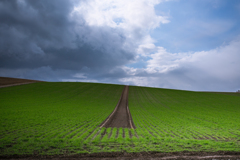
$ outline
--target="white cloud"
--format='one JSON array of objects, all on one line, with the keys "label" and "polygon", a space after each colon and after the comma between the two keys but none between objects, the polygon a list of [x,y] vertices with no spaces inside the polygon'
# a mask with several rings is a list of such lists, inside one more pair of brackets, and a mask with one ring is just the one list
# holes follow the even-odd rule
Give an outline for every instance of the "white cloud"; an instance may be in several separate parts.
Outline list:
[{"label": "white cloud", "polygon": [[170,53],[166,51],[163,47],[155,47],[159,50],[153,54],[148,57],[152,58],[146,62],[147,64],[146,68],[139,69],[129,68],[125,67],[124,69],[130,76],[127,78],[120,79],[121,82],[138,85],[169,88],[192,90],[202,90],[225,91],[234,91],[240,88],[240,40],[236,40],[231,42],[227,45],[221,46],[215,49],[207,51],[196,52],[190,53]]},{"label": "white cloud", "polygon": [[86,76],[82,73],[78,73],[72,76],[75,78],[78,78],[85,79],[88,77]]},{"label": "white cloud", "polygon": [[156,15],[154,9],[154,5],[158,4],[163,0],[134,0],[130,1],[124,0],[120,1],[108,0],[91,0],[89,1],[84,1],[80,2],[79,6],[75,7],[74,11],[83,14],[86,21],[89,25],[101,26],[118,27],[125,29],[137,28],[152,29],[158,27],[160,23],[169,23],[166,17]]},{"label": "white cloud", "polygon": [[[164,16],[156,15],[155,11],[154,6],[166,0],[130,0],[132,1],[124,0],[119,1],[109,0],[90,0],[88,1],[80,1],[78,5],[77,4],[74,10],[71,14],[73,19],[82,22],[80,17],[79,19],[77,15],[83,17],[87,24],[91,27],[108,27],[112,28],[114,33],[117,30],[121,31],[122,36],[125,38],[125,43],[123,48],[135,48],[134,52],[144,56],[150,52],[149,49],[154,48],[154,41],[149,34],[149,31],[159,27],[160,24],[164,24],[169,22],[168,17]],[[95,35],[100,34],[98,33],[94,33]],[[93,36],[96,37],[102,37],[100,36]]]},{"label": "white cloud", "polygon": [[156,51],[156,46],[154,44],[154,40],[148,35],[149,36],[145,36],[144,38],[141,42],[141,43],[136,50],[136,52],[140,57],[140,55],[146,57],[144,56],[149,56],[150,53]]},{"label": "white cloud", "polygon": [[[234,25],[233,20],[200,20],[184,21],[179,14],[178,21],[182,23],[173,23],[173,28],[170,33],[167,29],[160,32],[153,31],[161,25],[169,22],[168,17],[156,15],[154,6],[166,0],[133,0],[129,1],[125,0],[120,1],[108,0],[93,0],[49,1],[49,3],[43,3],[36,1],[23,1],[19,0],[18,14],[10,14],[12,10],[11,5],[4,6],[3,3],[15,3],[8,1],[0,4],[1,10],[6,16],[2,20],[8,27],[3,27],[0,31],[2,35],[2,45],[0,46],[2,58],[0,72],[1,76],[8,76],[15,75],[15,77],[43,79],[53,81],[63,80],[71,81],[111,82],[159,87],[173,88],[195,90],[228,90],[240,88],[240,46],[240,40],[233,41],[227,45],[223,45],[217,48],[208,51],[194,52],[170,53],[164,48],[156,45],[154,40],[149,33],[151,33],[165,41],[171,39],[170,44],[173,46],[185,46],[185,48],[196,45],[192,40],[204,37],[208,37],[217,39],[216,35],[227,33]],[[23,60],[27,55],[31,55],[29,59]],[[203,44],[207,45],[212,42],[208,41]],[[71,13],[72,6],[76,7]],[[11,19],[12,15],[17,16]],[[196,13],[201,13],[196,9]],[[70,4],[73,1],[74,5]],[[48,5],[54,6],[53,8]],[[125,67],[130,66],[136,67]]]},{"label": "white cloud", "polygon": [[155,53],[149,56],[153,58],[148,61],[147,69],[151,69],[151,68],[155,69],[158,73],[167,72],[184,66],[185,67],[189,66],[189,68],[194,68],[198,69],[203,70],[210,75],[220,78],[234,78],[235,76],[239,76],[240,72],[240,42],[239,40],[237,41],[233,41],[228,44],[229,45],[222,46],[212,50],[190,53],[169,53],[162,47],[158,47],[158,52]]},{"label": "white cloud", "polygon": [[151,59],[147,61],[147,68],[146,70],[152,73],[157,73],[155,72],[161,73],[169,71],[175,69],[173,68],[178,68],[179,64],[179,62],[182,58],[186,58],[187,54],[188,53],[169,53],[162,47],[157,47],[157,52],[153,54],[150,55]]},{"label": "white cloud", "polygon": [[81,79],[76,79],[72,78],[74,79],[62,79],[62,82],[91,82],[96,83],[99,81],[92,79],[83,80]]}]

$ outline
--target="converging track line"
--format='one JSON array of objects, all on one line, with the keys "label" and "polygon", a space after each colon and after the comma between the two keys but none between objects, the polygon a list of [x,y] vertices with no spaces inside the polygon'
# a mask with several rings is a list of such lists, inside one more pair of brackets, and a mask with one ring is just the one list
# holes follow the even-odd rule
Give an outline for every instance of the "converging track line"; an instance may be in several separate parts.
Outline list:
[{"label": "converging track line", "polygon": [[125,86],[119,101],[117,105],[114,110],[109,116],[100,126],[101,127],[105,127],[107,128],[112,127],[121,128],[119,127],[126,128],[130,128],[134,129],[135,127],[132,121],[131,115],[128,106],[128,93],[129,87],[127,86]]}]

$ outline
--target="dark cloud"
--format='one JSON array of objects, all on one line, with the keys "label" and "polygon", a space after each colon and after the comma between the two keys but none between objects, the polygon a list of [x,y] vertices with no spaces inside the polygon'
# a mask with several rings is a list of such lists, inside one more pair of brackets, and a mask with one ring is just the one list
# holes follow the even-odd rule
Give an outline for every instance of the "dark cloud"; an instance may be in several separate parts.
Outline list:
[{"label": "dark cloud", "polygon": [[[150,33],[152,29],[160,23],[165,23],[168,21],[162,17],[156,17],[155,12],[149,12],[154,11],[154,7],[145,6],[145,1],[137,2],[129,1],[128,5],[133,6],[131,12],[125,11],[123,6],[119,6],[113,11],[116,6],[101,2],[97,7],[88,1],[78,4],[84,0],[0,0],[0,76],[14,77],[34,79],[49,81],[84,81],[108,83],[115,83],[179,89],[198,90],[233,91],[239,89],[240,73],[239,53],[240,39],[232,40],[229,44],[223,45],[211,50],[199,52],[191,52],[168,53],[164,47],[154,45],[154,41],[151,37]],[[124,23],[118,26],[111,21],[114,17],[121,15]],[[147,17],[131,14],[139,11]],[[82,9],[79,11],[73,12],[76,6]],[[170,32],[166,32],[167,36],[171,36]],[[109,12],[105,12],[109,7],[111,8]],[[140,8],[134,6],[140,4]],[[168,40],[163,35],[163,39]],[[120,3],[128,3],[128,1]]]},{"label": "dark cloud", "polygon": [[[84,19],[78,15],[77,20],[70,16],[74,6],[74,1],[58,0],[47,0],[35,1],[29,0],[23,1],[11,0],[0,1],[0,69],[23,69],[34,70],[37,74],[43,74],[43,72],[40,68],[48,67],[44,70],[60,70],[69,71],[69,73],[55,79],[67,78],[75,73],[82,72],[96,78],[96,76],[103,77],[104,75],[115,76],[113,72],[114,68],[126,64],[131,60],[134,59],[133,49],[123,47],[126,40],[121,30],[105,27],[95,27],[86,25]],[[2,70],[0,74],[5,75]]]}]

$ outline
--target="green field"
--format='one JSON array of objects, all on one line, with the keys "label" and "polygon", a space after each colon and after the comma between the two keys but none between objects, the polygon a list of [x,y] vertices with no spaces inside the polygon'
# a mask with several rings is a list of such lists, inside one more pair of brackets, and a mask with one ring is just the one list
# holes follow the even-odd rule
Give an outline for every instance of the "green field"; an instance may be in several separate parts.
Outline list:
[{"label": "green field", "polygon": [[129,107],[136,129],[116,128],[99,128],[99,126],[108,116],[114,109],[120,97],[124,86],[120,85],[99,84],[89,83],[53,82],[42,82],[31,84],[4,88],[0,88],[0,155],[22,154],[26,155],[38,154],[42,155],[67,154],[102,152],[130,152],[153,151],[165,152],[188,151],[240,151],[240,97],[234,94],[230,95],[214,93],[185,91],[139,87],[129,87]]},{"label": "green field", "polygon": [[197,92],[174,90],[139,87],[130,87],[129,92],[129,107],[135,124],[137,128],[136,131],[139,137],[141,143],[146,145],[141,145],[141,150],[148,150],[165,152],[174,151],[240,151],[240,97],[238,96],[221,94],[217,93]]}]

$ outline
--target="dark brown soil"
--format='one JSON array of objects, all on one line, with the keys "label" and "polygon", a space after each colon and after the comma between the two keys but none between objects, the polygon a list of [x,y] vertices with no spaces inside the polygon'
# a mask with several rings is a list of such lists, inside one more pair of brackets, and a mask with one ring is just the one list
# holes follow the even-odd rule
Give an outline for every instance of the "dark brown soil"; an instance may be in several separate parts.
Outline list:
[{"label": "dark brown soil", "polygon": [[41,82],[42,81],[32,80],[26,79],[14,78],[4,77],[0,77],[0,88],[5,87],[13,86],[18,85],[33,83],[37,82]]},{"label": "dark brown soil", "polygon": [[93,159],[100,160],[114,160],[112,159],[121,160],[172,160],[192,160],[196,159],[213,160],[240,160],[240,152],[234,152],[220,151],[218,152],[174,152],[170,153],[150,152],[130,153],[117,152],[105,153],[82,154],[70,155],[55,155],[51,156],[33,155],[26,155],[18,156],[20,155],[6,156],[0,156],[0,159],[20,159],[24,160],[29,159],[55,159],[55,160],[59,159],[63,159],[68,160],[66,159],[75,160],[79,159],[84,160],[95,160]]},{"label": "dark brown soil", "polygon": [[132,120],[130,112],[128,108],[128,86],[125,86],[120,99],[115,109],[111,114],[100,126],[101,127],[107,127],[105,128],[114,127],[121,128],[119,127],[126,128],[135,128],[133,123]]}]

